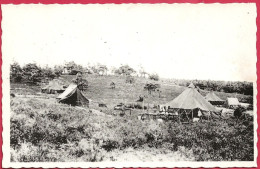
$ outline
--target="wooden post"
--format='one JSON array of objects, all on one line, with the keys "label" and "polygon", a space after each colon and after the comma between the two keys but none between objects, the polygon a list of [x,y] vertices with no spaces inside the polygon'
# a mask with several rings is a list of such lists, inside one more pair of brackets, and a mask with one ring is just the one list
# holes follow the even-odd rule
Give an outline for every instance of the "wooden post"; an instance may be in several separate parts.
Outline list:
[{"label": "wooden post", "polygon": [[142,105],[143,109],[143,114],[144,112],[144,99],[143,102],[143,107]]},{"label": "wooden post", "polygon": [[193,118],[193,109],[192,111],[192,120]]}]

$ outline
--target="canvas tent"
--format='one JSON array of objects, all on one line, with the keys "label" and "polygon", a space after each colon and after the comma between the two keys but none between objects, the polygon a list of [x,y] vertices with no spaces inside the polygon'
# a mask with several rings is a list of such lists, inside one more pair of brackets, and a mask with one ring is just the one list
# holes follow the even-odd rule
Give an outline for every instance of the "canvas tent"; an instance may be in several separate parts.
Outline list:
[{"label": "canvas tent", "polygon": [[82,93],[78,88],[76,84],[70,84],[66,90],[60,95],[57,98],[58,102],[68,104],[74,106],[87,106],[88,108],[89,104],[89,101]]},{"label": "canvas tent", "polygon": [[213,105],[222,105],[226,102],[225,101],[219,98],[214,92],[212,92],[208,93],[205,97],[205,99]]},{"label": "canvas tent", "polygon": [[173,100],[166,104],[164,104],[168,107],[169,105],[171,108],[186,109],[194,109],[198,108],[205,111],[216,111],[216,108],[204,99],[203,96],[195,89],[189,88],[184,91],[177,97]]},{"label": "canvas tent", "polygon": [[50,80],[49,84],[42,88],[41,91],[44,93],[54,94],[57,93],[61,93],[66,89],[64,89],[61,81],[57,79],[55,79],[51,81]]},{"label": "canvas tent", "polygon": [[193,83],[189,83],[191,84],[187,87],[190,88],[195,88],[195,85]]},{"label": "canvas tent", "polygon": [[164,105],[165,106],[168,108],[171,108],[178,112],[182,111],[180,112],[184,113],[187,116],[191,114],[192,119],[193,118],[193,114],[195,110],[201,110],[203,115],[205,116],[219,118],[219,117],[216,113],[216,112],[220,112],[211,104],[194,88],[189,88],[184,91],[177,97],[173,100],[169,102]]},{"label": "canvas tent", "polygon": [[233,107],[239,106],[240,104],[237,98],[227,98],[227,106],[228,108]]}]

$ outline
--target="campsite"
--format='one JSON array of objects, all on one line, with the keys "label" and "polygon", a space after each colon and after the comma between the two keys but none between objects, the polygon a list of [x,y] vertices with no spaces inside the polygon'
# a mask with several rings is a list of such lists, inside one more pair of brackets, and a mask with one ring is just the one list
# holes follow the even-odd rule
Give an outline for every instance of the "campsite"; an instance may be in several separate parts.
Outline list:
[{"label": "campsite", "polygon": [[[128,82],[129,76],[117,74],[106,75],[95,73],[85,73],[69,74],[65,72],[46,83],[34,84],[26,83],[22,81],[18,82],[11,81],[11,139],[11,161],[36,162],[76,161],[81,162],[126,161],[166,161],[252,161],[254,157],[254,128],[253,124],[254,116],[252,107],[253,101],[253,96],[239,93],[229,93],[204,89],[200,88],[196,80],[183,81],[185,85],[166,79],[155,80],[151,78],[131,75],[132,82]],[[234,113],[237,107],[243,107],[243,113],[237,117]],[[146,86],[158,87],[154,89],[148,90]],[[85,79],[88,83],[81,83],[81,79]],[[80,87],[85,84],[85,89]]]},{"label": "campsite", "polygon": [[211,3],[207,1],[187,3],[150,3],[140,2],[126,3],[122,2],[116,3],[91,2],[77,3],[69,2],[50,4],[44,2],[40,3],[16,4],[1,4],[2,49],[2,140],[3,168],[147,168],[221,168],[258,167],[258,142],[259,120],[257,107],[259,64],[257,60],[259,42],[257,30],[259,7],[255,2],[245,3]]}]

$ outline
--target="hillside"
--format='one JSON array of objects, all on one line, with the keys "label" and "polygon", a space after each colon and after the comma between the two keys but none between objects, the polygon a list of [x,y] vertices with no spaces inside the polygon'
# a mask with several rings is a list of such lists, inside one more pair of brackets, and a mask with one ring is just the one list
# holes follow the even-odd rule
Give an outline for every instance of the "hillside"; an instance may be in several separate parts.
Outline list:
[{"label": "hillside", "polygon": [[[145,95],[145,105],[160,104],[168,102],[178,96],[186,88],[163,81],[153,82],[161,84],[161,98],[158,97],[158,93],[154,93],[150,95],[143,88],[145,84],[153,81],[144,78],[136,77],[136,81],[133,85],[125,83],[125,77],[121,76],[101,76],[90,75],[83,77],[88,80],[89,87],[84,93],[91,101],[90,108],[73,107],[66,105],[57,103],[55,99],[57,95],[41,93],[41,86],[33,86],[22,84],[11,84],[11,92],[18,96],[11,98],[11,131],[10,135],[11,151],[11,161],[29,162],[80,161],[127,161],[131,160],[136,161],[169,161],[214,161],[253,160],[253,117],[244,119],[241,123],[237,123],[236,119],[231,116],[225,120],[203,121],[199,123],[194,123],[184,124],[166,120],[162,122],[155,120],[150,120],[140,121],[137,117],[143,110],[133,109],[131,115],[128,111],[124,116],[119,115],[121,111],[116,111],[112,108],[119,103],[133,103],[138,99],[140,95]],[[68,85],[75,76],[66,75],[61,77]],[[235,96],[235,94],[217,93],[223,100],[227,97]],[[97,103],[106,103],[109,108],[104,108],[98,107]],[[114,90],[109,87],[112,81],[117,85]],[[208,91],[200,90],[201,94],[205,96]],[[237,95],[241,100],[249,96]]]},{"label": "hillside", "polygon": [[[89,84],[89,89],[83,93],[92,100],[98,102],[104,102],[109,106],[117,104],[121,102],[129,103],[133,103],[138,99],[140,95],[145,95],[145,104],[163,104],[168,102],[175,98],[184,91],[186,87],[175,85],[169,82],[165,81],[155,81],[139,77],[135,77],[136,81],[134,84],[125,83],[126,78],[123,76],[106,76],[90,75],[86,75],[84,78],[88,80]],[[148,93],[144,88],[146,83],[157,83],[161,85],[160,91],[162,91],[160,99],[159,95],[156,91],[150,95]],[[244,101],[244,98],[250,98],[250,96],[239,94],[232,93],[216,92],[216,93],[221,99],[226,100],[227,97],[237,97],[240,101]],[[76,76],[63,76],[61,77],[67,81],[71,81]],[[116,87],[113,91],[110,87],[110,82],[114,82],[116,85]],[[200,90],[201,93],[204,97],[209,91]]]},{"label": "hillside", "polygon": [[[87,79],[89,86],[87,90],[83,92],[85,96],[93,101],[92,103],[105,103],[110,109],[119,103],[133,103],[138,100],[140,95],[145,95],[145,102],[144,100],[145,105],[150,104],[155,104],[155,105],[167,103],[168,102],[175,98],[187,88],[185,87],[176,85],[169,82],[165,80],[156,81],[152,81],[152,80],[139,77],[135,77],[135,83],[133,84],[126,83],[126,77],[122,76],[109,76],[89,75],[85,75],[83,78]],[[11,84],[11,88],[16,90],[11,90],[15,93],[20,93],[35,94],[40,92],[40,86],[29,86],[22,84]],[[215,92],[221,99],[226,100],[227,97],[236,97],[242,102],[251,102],[253,96],[249,96],[240,94],[219,92]],[[161,85],[161,96],[159,99],[159,95],[157,92],[153,92],[151,96],[144,88],[146,83],[157,83]],[[65,85],[66,84],[70,83],[75,76],[73,75],[62,75],[61,78],[65,81]],[[115,89],[110,89],[110,83],[113,82],[117,85]],[[204,97],[209,91],[200,90],[200,92]],[[17,88],[24,89],[22,90],[17,90]]]}]

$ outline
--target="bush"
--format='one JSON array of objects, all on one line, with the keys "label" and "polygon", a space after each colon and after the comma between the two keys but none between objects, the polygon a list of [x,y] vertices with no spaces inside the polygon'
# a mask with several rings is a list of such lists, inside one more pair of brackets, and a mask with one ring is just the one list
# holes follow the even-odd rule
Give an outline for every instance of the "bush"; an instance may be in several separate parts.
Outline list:
[{"label": "bush", "polygon": [[149,77],[149,79],[157,81],[159,81],[159,75],[155,73],[154,74],[150,74]]},{"label": "bush", "polygon": [[162,123],[155,121],[140,121],[134,115],[121,117],[106,114],[95,111],[86,111],[68,107],[60,107],[54,104],[35,99],[20,100],[19,98],[13,98],[11,102],[12,105],[10,142],[12,151],[11,156],[12,161],[86,161],[101,161],[105,159],[107,153],[123,152],[125,150],[130,148],[141,151],[147,148],[156,151],[167,150],[173,153],[178,152],[189,159],[193,159],[197,161],[233,161],[237,160],[242,161],[252,161],[254,158],[254,135],[253,118],[246,117],[241,121],[237,122],[235,118],[231,118],[224,120],[206,121],[199,123],[181,124],[171,121]]}]

